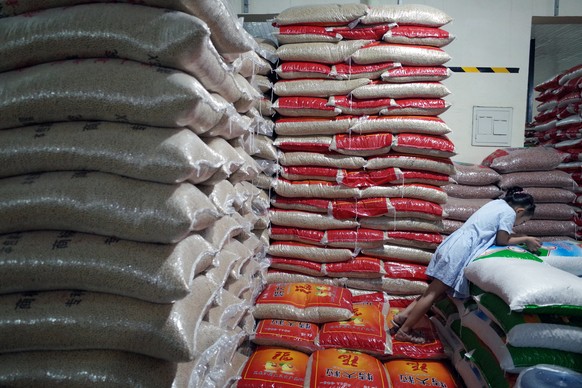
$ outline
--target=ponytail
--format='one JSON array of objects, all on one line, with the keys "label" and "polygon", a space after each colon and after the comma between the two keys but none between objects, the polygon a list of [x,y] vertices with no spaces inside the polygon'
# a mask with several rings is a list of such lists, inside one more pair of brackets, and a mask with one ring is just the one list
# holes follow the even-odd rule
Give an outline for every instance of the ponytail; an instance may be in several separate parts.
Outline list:
[{"label": "ponytail", "polygon": [[533,216],[535,209],[534,199],[530,194],[525,192],[520,186],[515,186],[508,189],[504,198],[503,198],[510,206],[514,207],[519,207],[524,208],[525,214],[529,216]]}]

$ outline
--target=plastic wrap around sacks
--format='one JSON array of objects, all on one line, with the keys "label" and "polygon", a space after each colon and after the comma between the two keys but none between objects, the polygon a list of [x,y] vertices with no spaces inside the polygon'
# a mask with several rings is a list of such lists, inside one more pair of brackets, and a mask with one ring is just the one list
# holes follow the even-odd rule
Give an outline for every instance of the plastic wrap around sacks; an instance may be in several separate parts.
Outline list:
[{"label": "plastic wrap around sacks", "polygon": [[95,384],[95,377],[99,378],[100,383],[111,386],[119,385],[124,386],[147,386],[156,387],[171,386],[176,373],[176,363],[134,353],[108,350],[94,350],[60,351],[30,351],[0,354],[0,386],[18,387],[34,385],[39,386],[89,386]]},{"label": "plastic wrap around sacks", "polygon": [[13,177],[0,180],[0,198],[4,198],[0,205],[0,233],[9,233],[34,230],[68,230],[110,236],[137,241],[164,243],[173,243],[181,240],[193,231],[204,229],[213,223],[220,215],[216,208],[204,194],[193,185],[186,183],[175,185],[169,185],[143,181],[103,173],[102,172],[55,172]]},{"label": "plastic wrap around sacks", "polygon": [[204,22],[197,18],[182,12],[169,12],[164,9],[128,4],[85,4],[80,6],[44,10],[36,13],[12,17],[4,20],[0,27],[0,35],[5,36],[11,43],[0,48],[0,55],[5,59],[0,66],[0,72],[66,58],[90,58],[103,57],[128,59],[143,63],[182,70],[195,76],[208,90],[219,93],[232,103],[241,97],[231,75],[210,40],[210,30]]},{"label": "plastic wrap around sacks", "polygon": [[194,77],[180,71],[116,59],[98,58],[99,59],[71,60],[38,65],[16,71],[0,73],[0,129],[50,122],[69,121],[99,120],[167,127],[187,127],[198,133],[204,133],[219,123],[227,106],[215,100]]},{"label": "plastic wrap around sacks", "polygon": [[156,304],[111,294],[66,290],[62,291],[32,292],[0,296],[0,353],[34,350],[78,350],[103,349],[128,351],[174,362],[187,362],[195,357],[193,335],[197,318],[201,313],[196,293],[173,304]]},{"label": "plastic wrap around sacks", "polygon": [[198,136],[188,129],[163,128],[112,122],[91,122],[81,121],[44,124],[0,131],[0,177],[4,177],[51,171],[68,171],[81,170],[106,172],[138,179],[162,183],[176,183],[187,181],[196,184],[209,179],[225,162],[224,158],[206,145]]},{"label": "plastic wrap around sacks", "polygon": [[131,297],[155,303],[170,303],[185,297],[192,291],[191,285],[194,275],[206,270],[211,264],[216,251],[200,235],[192,235],[175,244],[157,244],[136,242],[101,236],[62,231],[33,232],[8,234],[0,236],[4,250],[0,251],[0,294],[19,292],[68,289],[102,292]]},{"label": "plastic wrap around sacks", "polygon": [[[142,0],[140,4],[161,8],[181,11],[198,17],[208,24],[212,32],[212,41],[221,54],[234,54],[247,52],[255,47],[255,43],[252,38],[243,28],[241,24],[232,13],[227,3],[221,0]],[[0,0],[0,18],[48,8],[63,7],[87,3],[87,0],[37,0],[15,3],[10,0]],[[107,0],[95,1],[98,2],[112,2]],[[128,3],[133,3],[133,0],[124,0]]]}]

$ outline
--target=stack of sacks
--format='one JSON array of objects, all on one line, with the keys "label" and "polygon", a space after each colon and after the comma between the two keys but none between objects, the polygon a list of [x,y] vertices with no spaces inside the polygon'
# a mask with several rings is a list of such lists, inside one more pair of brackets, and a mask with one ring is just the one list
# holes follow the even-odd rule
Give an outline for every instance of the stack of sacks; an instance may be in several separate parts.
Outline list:
[{"label": "stack of sacks", "polygon": [[253,132],[252,120],[244,115],[254,104],[253,98],[223,59],[253,48],[237,35],[239,23],[227,12],[223,1],[143,1],[149,5],[169,7],[173,10],[138,5],[99,3],[47,9],[19,16],[23,12],[37,11],[33,7],[69,6],[81,1],[63,0],[32,3],[0,1],[1,14],[0,35],[13,44],[0,47],[3,58],[0,70],[0,161],[3,165],[0,182],[1,239],[0,264],[0,308],[3,316],[0,344],[0,385],[16,385],[31,381],[46,386],[62,383],[87,386],[95,375],[107,384],[186,387],[189,383],[221,386],[236,375],[247,358],[237,350],[255,323],[249,311],[262,276],[260,263],[268,242],[254,234],[256,223],[269,209],[268,197],[249,182],[259,174],[257,164],[236,142],[236,138]]},{"label": "stack of sacks", "polygon": [[437,361],[392,360],[383,363],[382,359],[390,353],[390,337],[386,332],[386,297],[383,293],[355,296],[346,288],[313,283],[275,283],[268,285],[257,299],[255,314],[260,320],[252,339],[258,346],[249,359],[237,383],[237,387],[277,386],[302,386],[314,388],[324,386],[349,386],[398,387],[405,383],[412,384],[427,380],[450,387],[458,387],[445,363]]},{"label": "stack of sacks", "polygon": [[503,195],[503,191],[496,185],[500,179],[500,175],[491,168],[478,164],[459,162],[454,162],[455,170],[455,174],[451,177],[455,182],[443,187],[448,196],[447,202],[443,207],[446,214],[443,223],[445,227],[444,234],[450,234],[461,227],[466,220],[477,210],[486,203]]},{"label": "stack of sacks", "polygon": [[293,7],[275,17],[281,64],[275,71],[280,79],[273,87],[277,98],[272,107],[278,114],[275,124],[275,144],[280,150],[281,173],[273,188],[277,195],[272,201],[271,220],[271,268],[267,281],[317,281],[371,291],[382,291],[398,295],[416,295],[423,292],[427,285],[424,270],[435,248],[442,241],[442,204],[446,202],[446,193],[439,187],[448,183],[454,170],[450,157],[455,154],[453,144],[444,136],[451,131],[438,116],[449,107],[442,98],[449,92],[439,81],[449,77],[449,71],[442,64],[450,58],[440,47],[453,39],[440,27],[451,20],[448,16],[433,8],[422,6],[390,6],[371,8],[362,4]]},{"label": "stack of sacks", "polygon": [[471,283],[472,300],[462,303],[458,301],[447,301],[437,304],[435,310],[438,314],[431,318],[453,350],[453,362],[468,386],[512,387],[518,373],[527,368],[539,364],[553,365],[570,369],[573,373],[582,371],[582,278],[582,265],[580,249],[574,241],[544,243],[540,252],[533,254],[516,246],[508,247],[492,247],[468,266],[465,272]]},{"label": "stack of sacks", "polygon": [[256,132],[254,136],[242,139],[246,142],[245,147],[257,162],[261,168],[261,172],[252,181],[254,185],[270,193],[274,175],[276,175],[279,169],[278,160],[278,152],[273,144],[274,123],[272,118],[273,114],[271,109],[273,78],[273,67],[277,60],[276,51],[276,44],[270,40],[259,38],[255,38],[258,45],[257,52],[259,63],[252,63],[245,72],[251,74],[245,74],[248,81],[258,93],[258,101],[255,107],[250,110],[247,115],[252,118]]},{"label": "stack of sacks", "polygon": [[545,241],[568,238],[577,238],[576,225],[574,221],[577,213],[572,203],[576,197],[574,191],[578,185],[569,174],[556,168],[562,163],[564,154],[550,147],[534,147],[532,148],[510,148],[497,150],[484,159],[482,164],[493,169],[500,174],[498,185],[501,190],[505,191],[513,186],[523,187],[524,191],[532,195],[536,204],[534,216],[531,220],[514,228],[515,233],[539,237]]},{"label": "stack of sacks", "polygon": [[535,86],[534,90],[537,94],[535,100],[539,102],[536,108],[538,113],[534,118],[533,122],[529,123],[526,132],[526,143],[534,145],[550,145],[566,140],[579,139],[582,135],[582,120],[580,114],[580,106],[582,99],[580,92],[580,85],[582,78],[582,65],[577,65],[554,76],[550,79]]}]

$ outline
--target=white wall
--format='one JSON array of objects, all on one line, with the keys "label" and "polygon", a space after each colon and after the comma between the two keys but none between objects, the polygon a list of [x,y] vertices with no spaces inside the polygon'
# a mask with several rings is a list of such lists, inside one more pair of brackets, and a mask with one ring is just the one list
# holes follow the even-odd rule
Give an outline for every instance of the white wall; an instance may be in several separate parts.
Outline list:
[{"label": "white wall", "polygon": [[[454,143],[458,154],[453,160],[477,163],[499,147],[476,147],[471,145],[472,121],[473,106],[513,107],[512,138],[511,146],[522,147],[526,117],[527,89],[530,35],[531,36],[531,16],[554,16],[554,0],[402,0],[400,4],[425,4],[441,9],[455,19],[443,28],[456,36],[455,41],[444,48],[453,58],[446,66],[499,67],[519,67],[519,74],[454,73],[445,83],[453,93],[447,99],[453,106],[441,116],[453,130],[449,137]],[[346,1],[300,0],[275,1],[269,0],[249,0],[251,13],[276,13],[290,6],[318,3],[346,3]],[[582,0],[560,0],[560,16],[576,16],[582,13]],[[361,2],[374,6],[381,4],[397,4],[398,0],[366,0]],[[242,0],[228,0],[234,3]]]}]

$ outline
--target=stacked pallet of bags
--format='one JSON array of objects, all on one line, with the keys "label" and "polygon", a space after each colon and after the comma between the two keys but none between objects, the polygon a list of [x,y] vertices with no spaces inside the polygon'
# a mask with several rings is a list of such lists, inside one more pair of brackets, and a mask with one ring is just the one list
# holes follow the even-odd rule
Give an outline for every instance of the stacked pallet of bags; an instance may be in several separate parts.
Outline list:
[{"label": "stacked pallet of bags", "polygon": [[0,222],[0,310],[0,386],[43,385],[89,385],[96,381],[109,385],[166,387],[222,386],[238,374],[247,357],[240,347],[255,323],[249,310],[262,277],[260,262],[267,248],[263,230],[254,227],[266,216],[270,201],[264,192],[250,183],[261,169],[237,139],[256,132],[248,112],[256,105],[249,81],[236,75],[234,63],[255,46],[222,2],[178,1],[142,1],[143,5],[54,1],[39,2],[0,1],[0,34],[3,38],[0,80],[0,208],[3,216]]},{"label": "stacked pallet of bags", "polygon": [[455,173],[451,178],[455,181],[450,184],[443,187],[448,196],[447,202],[443,207],[445,214],[443,222],[445,228],[443,234],[449,235],[461,227],[466,220],[477,210],[486,203],[501,196],[504,192],[497,186],[500,176],[495,170],[480,164],[461,162],[454,162],[455,169]]},{"label": "stacked pallet of bags", "polygon": [[526,144],[533,145],[555,144],[563,141],[579,139],[581,126],[580,109],[581,99],[579,85],[582,75],[582,65],[577,65],[550,78],[534,87],[536,95],[535,99],[538,103],[536,107],[536,114],[526,128]]},{"label": "stacked pallet of bags", "polygon": [[551,147],[532,147],[530,148],[518,148],[498,149],[483,160],[482,164],[494,170],[500,174],[498,185],[501,190],[505,191],[511,187],[516,186],[522,187],[524,191],[532,195],[536,205],[536,209],[533,218],[523,224],[514,227],[514,232],[518,234],[524,234],[541,238],[543,240],[550,240],[577,239],[577,228],[574,221],[578,210],[572,205],[576,197],[575,191],[578,185],[570,174],[558,169],[564,158],[564,154]]},{"label": "stacked pallet of bags", "polygon": [[372,8],[359,4],[293,7],[276,16],[279,64],[272,89],[273,101],[266,99],[266,112],[275,118],[275,141],[281,167],[273,186],[267,284],[257,299],[254,312],[258,324],[250,340],[257,346],[243,370],[237,387],[253,387],[259,384],[321,386],[354,386],[362,384],[379,388],[429,380],[456,387],[440,340],[427,318],[422,328],[430,342],[420,346],[392,341],[388,331],[391,317],[428,287],[424,270],[441,238],[445,193],[441,186],[452,182],[454,146],[445,136],[451,129],[437,116],[449,108],[442,98],[449,92],[440,82],[449,76],[449,70],[441,65],[450,58],[441,48],[453,38],[440,27],[451,19],[434,8],[419,6],[392,6]]},{"label": "stacked pallet of bags", "polygon": [[492,247],[470,263],[465,272],[471,283],[471,298],[464,303],[450,299],[438,303],[435,309],[437,313],[431,319],[453,351],[454,364],[468,386],[513,387],[516,381],[526,372],[543,366],[547,369],[535,372],[539,384],[543,381],[552,382],[580,381],[582,374],[582,252],[576,242],[545,242],[539,252],[533,253],[519,247]]}]

